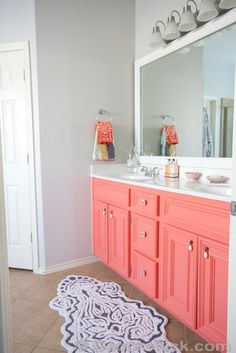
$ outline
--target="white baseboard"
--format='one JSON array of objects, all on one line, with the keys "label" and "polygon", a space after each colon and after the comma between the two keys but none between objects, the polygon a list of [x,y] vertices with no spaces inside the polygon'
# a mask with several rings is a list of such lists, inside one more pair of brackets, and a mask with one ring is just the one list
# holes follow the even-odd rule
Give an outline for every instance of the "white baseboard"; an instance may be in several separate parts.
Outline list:
[{"label": "white baseboard", "polygon": [[99,261],[99,258],[95,256],[91,256],[86,258],[85,258],[68,262],[67,262],[60,264],[46,267],[45,269],[41,268],[40,267],[38,271],[34,271],[35,274],[39,274],[44,275],[53,273],[66,270],[72,268],[92,263]]}]

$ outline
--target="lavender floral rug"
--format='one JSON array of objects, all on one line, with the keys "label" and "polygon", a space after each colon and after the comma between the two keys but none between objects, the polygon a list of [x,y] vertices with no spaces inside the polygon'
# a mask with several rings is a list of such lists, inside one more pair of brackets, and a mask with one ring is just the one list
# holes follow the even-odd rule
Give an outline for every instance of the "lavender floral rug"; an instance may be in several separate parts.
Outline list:
[{"label": "lavender floral rug", "polygon": [[167,323],[167,318],[156,311],[154,308],[146,306],[141,302],[127,298],[118,284],[114,283],[103,282],[89,277],[81,276],[68,276],[58,285],[58,296],[52,300],[49,304],[51,308],[56,310],[66,319],[61,329],[63,334],[62,345],[69,353],[181,353],[166,337],[164,328]]}]

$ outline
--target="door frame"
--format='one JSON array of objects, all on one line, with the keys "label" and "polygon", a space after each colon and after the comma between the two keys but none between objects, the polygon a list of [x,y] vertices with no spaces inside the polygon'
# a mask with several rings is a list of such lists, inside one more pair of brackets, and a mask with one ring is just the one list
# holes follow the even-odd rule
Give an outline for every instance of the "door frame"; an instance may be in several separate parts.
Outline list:
[{"label": "door frame", "polygon": [[4,192],[3,169],[2,157],[2,153],[1,134],[0,135],[0,322],[5,323],[2,325],[0,325],[0,351],[12,353],[11,325],[10,302],[10,291],[8,269],[7,248],[6,225],[5,211]]},{"label": "door frame", "polygon": [[[35,163],[34,144],[33,121],[34,117],[33,113],[32,92],[31,76],[30,53],[30,46],[28,40],[23,42],[9,43],[4,44],[0,44],[0,53],[5,52],[19,51],[23,51],[24,55],[25,63],[24,73],[25,77],[26,101],[26,108],[27,130],[27,136],[29,163],[29,176],[30,198],[30,214],[32,230],[32,248],[33,268],[33,272],[39,273],[39,261],[38,242],[37,201],[35,171]],[[3,176],[4,174],[4,165],[3,167]]]}]

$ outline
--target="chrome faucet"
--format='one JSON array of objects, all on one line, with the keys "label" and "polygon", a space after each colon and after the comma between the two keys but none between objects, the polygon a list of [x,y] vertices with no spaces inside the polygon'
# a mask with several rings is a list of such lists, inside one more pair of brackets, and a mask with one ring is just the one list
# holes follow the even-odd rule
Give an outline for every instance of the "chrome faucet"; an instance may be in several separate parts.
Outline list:
[{"label": "chrome faucet", "polygon": [[146,166],[141,166],[140,171],[145,173],[145,176],[154,177],[158,176],[161,168],[157,167],[151,168],[150,166],[149,168]]}]

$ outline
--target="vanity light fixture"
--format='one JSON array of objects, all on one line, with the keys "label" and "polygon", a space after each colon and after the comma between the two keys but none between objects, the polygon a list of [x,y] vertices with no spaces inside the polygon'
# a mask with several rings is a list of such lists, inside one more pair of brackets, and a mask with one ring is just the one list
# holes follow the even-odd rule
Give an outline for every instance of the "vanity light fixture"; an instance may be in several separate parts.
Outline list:
[{"label": "vanity light fixture", "polygon": [[[236,6],[236,0],[200,0],[200,6],[197,5],[196,0],[187,0],[183,10],[182,19],[178,10],[172,10],[167,22],[166,25],[160,20],[157,21],[153,30],[151,37],[150,43],[150,47],[155,48],[162,48],[168,43],[193,30],[204,23],[210,21],[219,15],[226,11],[231,9]],[[204,46],[205,42],[201,40],[192,45],[196,47]],[[159,23],[163,24],[164,29],[162,33],[159,27]],[[195,5],[195,10],[192,10],[191,3]],[[178,15],[178,20],[177,18],[173,15]]]},{"label": "vanity light fixture", "polygon": [[221,0],[219,4],[219,8],[224,10],[228,10],[236,6],[236,0]]},{"label": "vanity light fixture", "polygon": [[163,48],[166,44],[164,40],[158,24],[161,23],[163,26],[165,32],[165,25],[163,21],[159,20],[155,22],[155,27],[153,27],[153,31],[151,36],[150,45],[151,47],[156,48]]},{"label": "vanity light fixture", "polygon": [[[168,21],[166,25],[165,31],[163,36],[164,40],[169,41],[171,41],[177,38],[181,35],[177,27],[179,25],[181,18],[181,17],[178,11],[177,10],[173,10],[170,17],[168,17]],[[174,14],[177,14],[178,18],[178,22],[176,22]]]},{"label": "vanity light fixture", "polygon": [[197,18],[198,21],[201,22],[207,22],[218,16],[218,11],[215,4],[213,0],[201,0],[201,2],[199,12]]},{"label": "vanity light fixture", "polygon": [[[193,0],[188,0],[185,7],[183,9],[183,13],[181,21],[178,27],[178,30],[181,32],[187,32],[191,31],[197,27],[197,24],[195,19],[194,16],[195,15],[197,14],[197,10],[198,10],[196,2]],[[196,9],[195,12],[196,13],[193,13],[190,5],[189,4],[190,2],[194,4]]]}]

